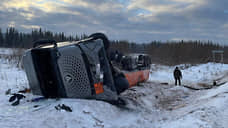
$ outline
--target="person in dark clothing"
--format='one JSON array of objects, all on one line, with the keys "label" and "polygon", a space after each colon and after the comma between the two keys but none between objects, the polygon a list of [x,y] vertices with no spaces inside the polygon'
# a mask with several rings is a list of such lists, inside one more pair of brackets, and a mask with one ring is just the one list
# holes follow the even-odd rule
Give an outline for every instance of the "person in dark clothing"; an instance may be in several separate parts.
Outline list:
[{"label": "person in dark clothing", "polygon": [[177,85],[177,80],[180,86],[181,84],[182,74],[178,67],[176,67],[173,74],[174,74],[175,81],[175,85]]}]

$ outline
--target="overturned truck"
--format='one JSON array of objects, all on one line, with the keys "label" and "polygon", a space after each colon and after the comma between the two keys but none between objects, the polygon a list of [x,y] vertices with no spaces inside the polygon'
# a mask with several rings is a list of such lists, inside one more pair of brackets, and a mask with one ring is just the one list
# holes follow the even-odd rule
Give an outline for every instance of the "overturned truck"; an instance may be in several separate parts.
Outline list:
[{"label": "overturned truck", "polygon": [[42,95],[49,98],[54,98],[58,97],[67,98],[78,98],[95,99],[107,101],[114,101],[118,100],[118,94],[140,82],[147,80],[149,76],[149,70],[144,70],[131,72],[127,72],[123,73],[115,69],[109,59],[108,53],[109,49],[109,41],[105,35],[101,33],[96,33],[83,40],[72,42],[57,42],[53,40],[41,40],[34,43],[33,48],[26,51],[23,57],[23,63],[32,93],[36,95]]}]

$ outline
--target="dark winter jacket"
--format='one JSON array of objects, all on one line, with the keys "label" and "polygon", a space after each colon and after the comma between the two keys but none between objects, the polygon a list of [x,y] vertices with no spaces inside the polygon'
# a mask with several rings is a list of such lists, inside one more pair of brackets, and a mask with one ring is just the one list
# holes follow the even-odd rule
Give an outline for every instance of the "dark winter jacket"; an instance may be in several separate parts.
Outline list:
[{"label": "dark winter jacket", "polygon": [[175,79],[179,79],[182,78],[182,73],[181,72],[178,68],[177,66],[174,71],[174,77]]}]

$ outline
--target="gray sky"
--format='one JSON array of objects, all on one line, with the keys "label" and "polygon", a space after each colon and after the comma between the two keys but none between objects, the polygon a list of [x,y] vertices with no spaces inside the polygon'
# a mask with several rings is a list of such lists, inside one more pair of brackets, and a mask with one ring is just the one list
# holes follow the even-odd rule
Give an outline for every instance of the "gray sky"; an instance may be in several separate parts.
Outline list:
[{"label": "gray sky", "polygon": [[50,30],[54,32],[64,32],[67,34],[91,34],[97,32],[104,32],[110,39],[114,39],[134,41],[140,43],[155,40],[159,40],[163,41],[170,40],[211,40],[217,43],[228,44],[228,0],[1,0],[0,9],[0,26],[3,30],[7,27],[12,26],[23,32],[30,32],[34,28],[41,28],[46,30]]}]

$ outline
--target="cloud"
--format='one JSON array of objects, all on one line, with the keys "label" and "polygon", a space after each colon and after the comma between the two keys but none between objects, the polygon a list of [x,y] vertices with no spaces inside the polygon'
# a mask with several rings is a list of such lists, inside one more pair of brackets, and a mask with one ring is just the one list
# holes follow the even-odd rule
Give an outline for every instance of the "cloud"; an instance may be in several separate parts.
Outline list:
[{"label": "cloud", "polygon": [[150,0],[131,0],[131,3],[126,7],[130,10],[139,9],[143,9],[149,11],[153,14],[155,15],[159,13],[171,12],[175,13],[179,11],[183,11],[183,10],[195,7],[195,6],[203,3],[202,0],[187,0],[189,1],[183,0]]},{"label": "cloud", "polygon": [[224,23],[223,28],[227,29],[228,27],[228,23],[226,24],[225,25]]},{"label": "cloud", "polygon": [[29,29],[37,29],[42,28],[40,26],[36,25],[21,25],[22,28]]},{"label": "cloud", "polygon": [[228,10],[228,0],[157,0],[31,0],[2,0],[2,4],[0,6],[0,27],[4,29],[6,27],[12,25],[22,31],[31,31],[31,29],[40,27],[44,29],[51,30],[57,32],[65,32],[68,34],[85,33],[89,34],[100,31],[105,33],[112,39],[122,39],[140,42],[147,42],[153,40],[164,40],[181,39],[214,40],[217,42],[228,42],[228,37],[222,35],[227,32],[227,24],[228,16],[225,10]]},{"label": "cloud", "polygon": [[15,21],[10,21],[8,25],[8,27],[15,27],[15,23],[16,25]]}]

